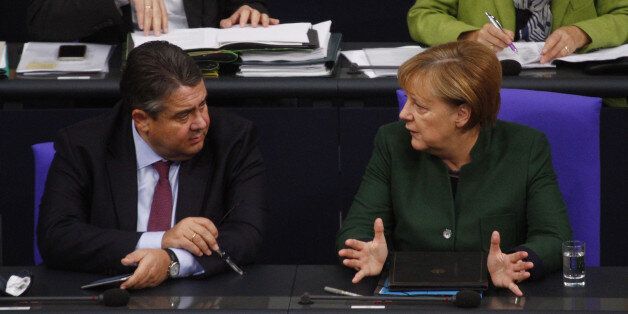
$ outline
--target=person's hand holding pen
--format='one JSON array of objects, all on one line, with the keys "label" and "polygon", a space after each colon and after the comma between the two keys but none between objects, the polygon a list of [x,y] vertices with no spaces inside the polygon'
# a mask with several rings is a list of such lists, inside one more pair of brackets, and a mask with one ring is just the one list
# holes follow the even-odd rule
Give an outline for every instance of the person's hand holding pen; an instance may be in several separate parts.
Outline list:
[{"label": "person's hand holding pen", "polygon": [[459,36],[459,40],[469,40],[476,41],[490,47],[493,51],[498,52],[510,46],[514,47],[513,43],[514,39],[514,34],[512,31],[502,28],[498,21],[493,16],[493,22],[489,17],[489,23],[484,24],[479,30],[471,31],[463,33]]}]

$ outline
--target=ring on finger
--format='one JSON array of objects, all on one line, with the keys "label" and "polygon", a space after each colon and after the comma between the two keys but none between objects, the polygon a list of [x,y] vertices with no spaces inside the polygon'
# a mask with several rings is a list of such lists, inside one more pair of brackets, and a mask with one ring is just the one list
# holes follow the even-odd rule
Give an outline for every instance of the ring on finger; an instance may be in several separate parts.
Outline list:
[{"label": "ring on finger", "polygon": [[197,233],[194,233],[190,239],[193,240],[197,235]]},{"label": "ring on finger", "polygon": [[569,48],[567,47],[569,46],[565,46],[564,49],[566,52],[567,53],[569,54],[570,52]]}]

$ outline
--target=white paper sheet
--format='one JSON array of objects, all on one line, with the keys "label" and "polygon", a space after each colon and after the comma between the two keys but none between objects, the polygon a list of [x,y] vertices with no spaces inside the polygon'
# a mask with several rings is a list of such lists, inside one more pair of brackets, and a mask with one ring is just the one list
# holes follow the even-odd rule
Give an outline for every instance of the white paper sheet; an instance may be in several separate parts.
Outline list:
[{"label": "white paper sheet", "polygon": [[108,60],[111,48],[111,45],[90,44],[85,44],[87,48],[84,60],[74,61],[63,61],[57,60],[58,51],[60,46],[68,43],[52,43],[31,42],[24,44],[22,55],[16,71],[18,74],[29,75],[43,75],[69,73],[89,73],[98,72],[105,73],[109,71]]},{"label": "white paper sheet", "polygon": [[2,41],[0,41],[0,69],[4,69],[3,70],[7,67],[7,53],[6,42]]},{"label": "white paper sheet", "polygon": [[227,29],[211,28],[203,28],[181,29],[172,30],[168,33],[157,36],[150,34],[146,36],[142,31],[137,31],[131,34],[135,47],[144,43],[157,40],[164,40],[180,47],[185,50],[202,49],[218,49],[228,44],[235,43],[258,43],[272,45],[298,45],[309,42],[307,32],[311,27],[311,23],[288,23],[286,24],[272,25],[268,27],[259,26],[255,28],[249,25],[242,28],[238,25],[232,27]]},{"label": "white paper sheet", "polygon": [[311,51],[260,51],[242,52],[241,57],[244,62],[251,61],[273,62],[276,61],[293,61],[291,62],[313,60],[325,58],[327,55],[330,36],[331,21],[325,21],[312,26],[317,32],[320,47]]}]

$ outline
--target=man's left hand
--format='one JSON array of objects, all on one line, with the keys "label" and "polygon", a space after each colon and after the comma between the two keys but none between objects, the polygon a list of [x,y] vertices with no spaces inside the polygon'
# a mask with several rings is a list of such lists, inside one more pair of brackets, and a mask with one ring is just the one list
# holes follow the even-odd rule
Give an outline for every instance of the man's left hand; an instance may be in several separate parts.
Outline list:
[{"label": "man's left hand", "polygon": [[523,261],[528,255],[526,251],[521,251],[510,254],[503,254],[500,248],[500,237],[499,232],[493,231],[491,238],[490,248],[487,260],[487,267],[493,283],[496,287],[500,287],[507,288],[519,297],[524,295],[523,294],[516,283],[528,279],[530,276],[529,270],[533,268],[533,263]]},{"label": "man's left hand", "polygon": [[567,56],[575,52],[576,50],[589,44],[591,40],[587,34],[578,27],[573,25],[561,27],[554,31],[546,40],[541,52],[541,63],[546,63],[552,61],[553,59]]},{"label": "man's left hand", "polygon": [[220,28],[227,28],[231,27],[239,22],[240,27],[244,27],[248,23],[250,23],[252,27],[257,27],[261,23],[262,26],[266,27],[270,25],[276,25],[280,23],[279,19],[271,18],[267,15],[269,14],[262,13],[255,9],[247,5],[243,5],[235,12],[228,18],[224,19],[220,21]]},{"label": "man's left hand", "polygon": [[170,264],[170,257],[166,251],[161,249],[139,249],[129,254],[121,260],[121,263],[126,266],[132,266],[137,265],[137,268],[131,277],[121,284],[120,288],[125,289],[140,289],[148,287],[153,287],[158,285],[167,279],[168,275],[168,268]]}]

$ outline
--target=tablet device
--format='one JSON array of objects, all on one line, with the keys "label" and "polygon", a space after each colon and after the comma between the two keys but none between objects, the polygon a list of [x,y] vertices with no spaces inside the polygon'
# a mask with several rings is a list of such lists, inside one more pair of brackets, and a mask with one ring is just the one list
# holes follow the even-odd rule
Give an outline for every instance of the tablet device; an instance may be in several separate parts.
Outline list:
[{"label": "tablet device", "polygon": [[461,290],[465,289],[478,290],[485,290],[488,286],[486,260],[483,252],[393,252],[391,267],[389,271],[389,291],[420,290]]},{"label": "tablet device", "polygon": [[126,281],[132,274],[125,274],[123,275],[122,275],[111,277],[106,278],[94,281],[84,285],[80,287],[83,289],[87,289],[100,287],[113,286],[119,286],[119,283]]}]

